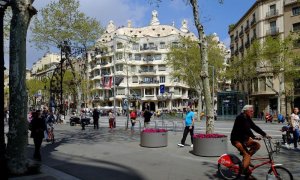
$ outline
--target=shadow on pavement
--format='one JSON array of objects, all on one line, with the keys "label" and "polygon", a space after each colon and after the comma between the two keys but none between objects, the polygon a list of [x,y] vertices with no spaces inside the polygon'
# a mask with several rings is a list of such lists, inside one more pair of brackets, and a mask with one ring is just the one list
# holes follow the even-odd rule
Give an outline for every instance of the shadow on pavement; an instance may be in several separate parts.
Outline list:
[{"label": "shadow on pavement", "polygon": [[[110,132],[109,133],[107,129],[102,131],[98,130],[98,131],[91,129],[89,132],[85,131],[81,131],[77,133],[67,134],[60,132],[60,136],[65,138],[57,139],[54,144],[47,144],[41,149],[42,157],[42,164],[52,164],[51,168],[58,170],[73,176],[80,179],[97,180],[102,179],[119,180],[117,179],[128,180],[140,180],[145,179],[142,175],[135,172],[135,170],[129,167],[115,163],[107,161],[98,160],[86,157],[72,155],[69,159],[76,160],[76,162],[69,161],[65,161],[54,156],[52,154],[58,146],[72,142],[89,144],[93,144],[96,142],[109,142],[113,140],[113,142],[124,141],[138,141],[135,139],[139,138],[139,132],[133,133],[129,132],[127,136],[124,137],[124,131],[119,130]],[[28,148],[28,157],[31,158],[35,147],[31,144]],[[83,163],[76,163],[81,162]]]}]

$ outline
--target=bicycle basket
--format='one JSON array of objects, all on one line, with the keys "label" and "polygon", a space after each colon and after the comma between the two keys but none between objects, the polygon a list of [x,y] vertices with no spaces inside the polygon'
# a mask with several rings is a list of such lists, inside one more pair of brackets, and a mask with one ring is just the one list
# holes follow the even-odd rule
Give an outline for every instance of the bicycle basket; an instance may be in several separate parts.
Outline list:
[{"label": "bicycle basket", "polygon": [[281,145],[280,140],[276,139],[264,138],[264,141],[267,151],[269,154],[276,153],[280,152],[280,148],[281,146],[280,147],[280,143]]}]

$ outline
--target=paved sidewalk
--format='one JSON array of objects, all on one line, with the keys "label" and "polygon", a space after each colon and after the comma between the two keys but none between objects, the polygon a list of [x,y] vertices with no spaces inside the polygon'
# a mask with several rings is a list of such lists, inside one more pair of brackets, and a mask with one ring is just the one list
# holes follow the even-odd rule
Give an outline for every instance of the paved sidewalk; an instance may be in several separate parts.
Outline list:
[{"label": "paved sidewalk", "polygon": [[[70,127],[69,124],[56,126],[55,132],[57,141],[53,144],[49,144],[43,143],[42,153],[43,161],[42,160],[41,174],[30,176],[17,177],[9,179],[42,179],[50,180],[54,179],[73,180],[81,179],[94,180],[104,179],[111,180],[150,180],[154,179],[159,180],[179,180],[188,179],[193,180],[220,179],[217,175],[217,161],[218,157],[203,157],[192,155],[192,148],[188,146],[181,148],[177,146],[182,136],[182,131],[169,131],[168,136],[168,146],[161,148],[144,148],[139,145],[140,139],[138,127],[134,132],[125,129],[122,121],[123,127],[118,127],[112,131],[106,126],[100,126],[100,130],[95,130],[91,127],[87,127],[85,131],[82,131],[80,126]],[[282,152],[275,157],[275,162],[284,164],[293,174],[295,178],[300,177],[300,171],[299,167],[300,161],[298,151],[282,149]],[[266,168],[257,169],[254,174],[257,179],[266,179]],[[31,157],[33,148],[32,138],[30,139],[28,149],[28,156]],[[265,148],[262,143],[262,148],[256,155],[263,156],[267,154]],[[229,141],[228,146],[228,152],[238,154]],[[190,139],[189,135],[185,143],[190,144]],[[202,125],[198,125],[199,128],[203,128],[204,122]]]}]

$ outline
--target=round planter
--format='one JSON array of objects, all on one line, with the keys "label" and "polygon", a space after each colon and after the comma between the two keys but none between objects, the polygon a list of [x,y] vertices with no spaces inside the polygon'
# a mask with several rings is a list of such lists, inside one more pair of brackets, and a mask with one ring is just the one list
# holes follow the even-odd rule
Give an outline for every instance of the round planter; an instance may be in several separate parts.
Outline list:
[{"label": "round planter", "polygon": [[167,132],[163,132],[147,133],[141,132],[140,143],[141,146],[146,147],[153,147],[151,148],[160,147],[166,147],[168,143],[168,134]]},{"label": "round planter", "polygon": [[218,138],[194,138],[193,150],[193,154],[197,155],[198,156],[204,156],[217,157],[225,153],[227,153],[227,137],[220,137]]}]

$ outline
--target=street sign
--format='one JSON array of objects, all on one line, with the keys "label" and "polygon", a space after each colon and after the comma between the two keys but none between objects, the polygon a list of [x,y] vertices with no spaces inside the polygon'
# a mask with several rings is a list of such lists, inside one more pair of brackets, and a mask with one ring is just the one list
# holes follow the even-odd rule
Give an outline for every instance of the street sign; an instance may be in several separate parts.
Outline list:
[{"label": "street sign", "polygon": [[160,92],[162,95],[165,91],[165,85],[160,85]]}]

